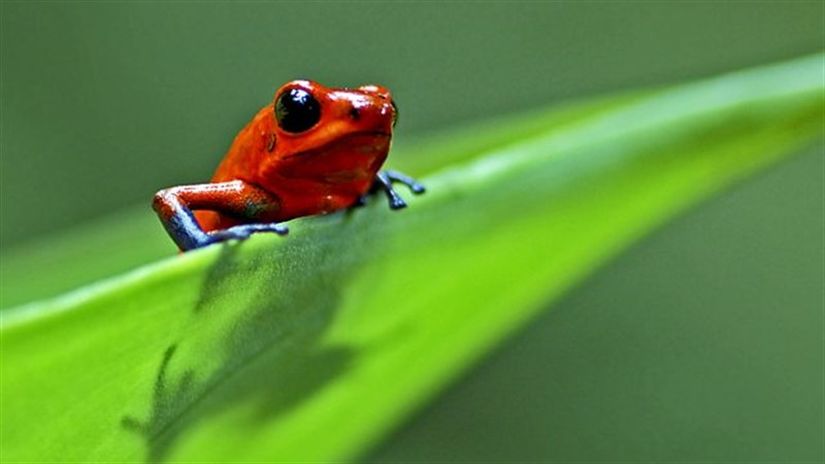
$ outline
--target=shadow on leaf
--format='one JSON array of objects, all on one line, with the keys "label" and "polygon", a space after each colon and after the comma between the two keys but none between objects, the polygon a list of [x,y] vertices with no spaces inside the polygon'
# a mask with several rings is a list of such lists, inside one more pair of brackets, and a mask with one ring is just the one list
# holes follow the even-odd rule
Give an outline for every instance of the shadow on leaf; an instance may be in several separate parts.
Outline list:
[{"label": "shadow on leaf", "polygon": [[[365,245],[375,247],[374,240],[361,230],[356,234],[345,220],[335,237],[323,237],[309,229],[301,236],[287,238],[289,242],[250,253],[241,253],[240,244],[224,244],[218,258],[207,273],[196,302],[190,310],[195,325],[209,319],[216,328],[213,336],[198,335],[198,330],[182,333],[179,341],[164,352],[155,380],[150,413],[145,421],[126,415],[121,422],[125,429],[139,433],[146,442],[148,463],[164,461],[181,435],[207,417],[231,410],[237,404],[253,405],[248,420],[252,426],[259,421],[270,421],[312,397],[315,391],[348,368],[355,355],[349,347],[324,346],[319,342],[339,306],[342,292],[364,254],[356,249]],[[215,367],[208,367],[211,355],[221,360]],[[347,245],[345,250],[337,249],[342,243]],[[173,372],[179,372],[175,382]]]}]

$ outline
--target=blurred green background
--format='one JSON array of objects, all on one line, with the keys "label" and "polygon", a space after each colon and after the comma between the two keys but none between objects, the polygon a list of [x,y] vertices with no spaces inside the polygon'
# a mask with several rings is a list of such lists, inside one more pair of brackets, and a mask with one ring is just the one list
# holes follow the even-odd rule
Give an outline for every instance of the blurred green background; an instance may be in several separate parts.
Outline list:
[{"label": "blurred green background", "polygon": [[[5,250],[52,232],[148,200],[159,187],[207,180],[235,133],[284,81],[305,76],[329,85],[384,84],[393,90],[401,111],[398,143],[469,121],[613,91],[671,83],[819,51],[825,47],[825,13],[821,2],[654,3],[650,2],[517,4],[307,3],[4,3],[0,4],[0,189],[0,249]],[[730,460],[820,460],[825,457],[823,383],[823,233],[823,146],[815,146],[784,165],[737,188],[658,232],[569,296],[374,453],[373,461]]]}]

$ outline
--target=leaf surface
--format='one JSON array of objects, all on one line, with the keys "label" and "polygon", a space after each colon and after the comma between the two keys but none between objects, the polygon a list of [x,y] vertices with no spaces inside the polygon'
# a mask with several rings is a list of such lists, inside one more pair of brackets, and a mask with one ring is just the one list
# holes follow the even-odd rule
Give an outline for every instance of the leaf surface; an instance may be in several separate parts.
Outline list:
[{"label": "leaf surface", "polygon": [[[692,204],[823,135],[823,55],[816,56],[665,89],[626,95],[484,124],[402,149],[398,167],[424,174],[429,191],[400,213],[389,212],[381,198],[354,212],[292,221],[290,237],[257,236],[241,244],[228,244],[169,258],[56,298],[2,311],[2,458],[11,461],[131,460],[168,461],[328,461],[354,458],[539,310],[641,236]],[[4,270],[3,292],[12,287],[26,262],[22,257]],[[14,301],[42,294],[35,288],[20,292]],[[142,239],[123,231],[119,243]],[[141,262],[141,255],[128,255],[121,263]],[[49,293],[66,284],[56,278]]]}]

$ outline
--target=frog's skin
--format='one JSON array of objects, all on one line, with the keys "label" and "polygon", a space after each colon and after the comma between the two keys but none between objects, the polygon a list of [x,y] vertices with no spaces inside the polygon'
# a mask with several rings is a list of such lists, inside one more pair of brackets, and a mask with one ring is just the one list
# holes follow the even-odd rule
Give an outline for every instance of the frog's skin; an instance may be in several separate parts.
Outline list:
[{"label": "frog's skin", "polygon": [[388,90],[372,84],[353,89],[326,87],[312,81],[296,80],[283,85],[275,94],[274,102],[261,109],[236,137],[210,183],[172,187],[155,194],[153,205],[167,231],[180,249],[184,251],[231,239],[244,239],[257,232],[287,233],[288,229],[281,222],[297,217],[326,213],[358,205],[371,191],[384,190],[392,210],[407,206],[393,188],[392,182],[405,183],[415,194],[424,193],[424,187],[413,179],[395,171],[379,171],[388,155],[397,109]]}]

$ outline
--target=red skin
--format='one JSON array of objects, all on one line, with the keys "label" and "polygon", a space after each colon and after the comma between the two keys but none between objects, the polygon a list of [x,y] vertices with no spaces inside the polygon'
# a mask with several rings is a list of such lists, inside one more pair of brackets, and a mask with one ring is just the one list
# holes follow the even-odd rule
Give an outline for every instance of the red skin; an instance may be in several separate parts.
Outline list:
[{"label": "red skin", "polygon": [[[351,206],[368,192],[378,171],[386,159],[389,151],[394,111],[389,91],[383,87],[367,86],[355,90],[328,88],[312,81],[293,81],[282,86],[275,94],[280,95],[285,89],[299,87],[309,90],[322,106],[321,119],[313,128],[296,135],[278,128],[272,105],[267,105],[240,131],[211,179],[212,183],[239,180],[260,187],[273,198],[265,204],[266,210],[256,217],[257,222],[279,222],[302,216],[327,213]],[[197,211],[195,217],[206,232],[221,229],[249,221],[214,211]],[[357,120],[350,116],[353,105],[358,105],[359,115]],[[247,200],[243,193],[232,193],[239,200]]]},{"label": "red skin", "polygon": [[[301,80],[287,83],[276,92],[275,101],[286,92],[298,89],[312,95],[320,108],[320,119],[310,128],[298,133],[286,131],[280,127],[272,103],[261,109],[236,137],[209,184],[174,187],[156,193],[153,205],[169,233],[181,249],[190,249],[233,238],[245,238],[251,233],[263,231],[286,233],[286,228],[276,230],[275,223],[302,216],[326,213],[353,206],[378,183],[382,185],[391,201],[391,209],[403,208],[404,203],[390,187],[400,173],[389,173],[389,178],[376,177],[388,154],[396,112],[390,93],[386,88],[372,85],[355,89],[329,88],[311,81]],[[414,193],[423,193],[424,187],[408,178],[400,181],[410,186]]]}]

